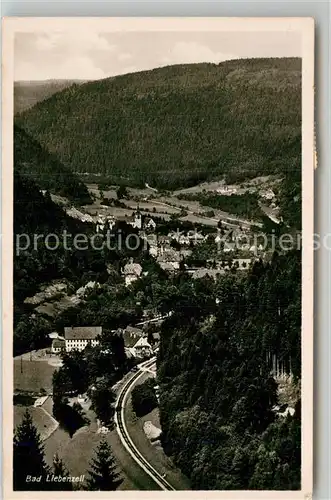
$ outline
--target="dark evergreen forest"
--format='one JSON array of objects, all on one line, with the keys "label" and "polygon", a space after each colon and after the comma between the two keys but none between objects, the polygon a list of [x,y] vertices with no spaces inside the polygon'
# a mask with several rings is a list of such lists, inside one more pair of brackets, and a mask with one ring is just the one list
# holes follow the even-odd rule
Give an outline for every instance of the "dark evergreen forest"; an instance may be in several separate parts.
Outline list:
[{"label": "dark evergreen forest", "polygon": [[[240,279],[236,274],[221,278],[212,294],[207,293],[213,286],[207,279],[196,286],[195,294],[177,296],[175,312],[163,325],[158,363],[158,380],[160,384],[160,410],[164,449],[191,479],[193,489],[300,489],[301,459],[300,402],[298,400],[294,416],[276,417],[272,409],[277,403],[277,386],[272,370],[280,366],[285,373],[292,374],[295,379],[301,379],[301,254],[296,251],[285,255],[275,255],[269,264],[257,262],[247,277]],[[220,301],[216,307],[212,301],[216,294]]]},{"label": "dark evergreen forest", "polygon": [[72,86],[54,95],[17,116],[15,122],[75,172],[105,174],[109,182],[130,185],[142,185],[146,182],[159,188],[174,189],[225,176],[229,182],[239,181],[259,175],[282,174],[297,167],[294,161],[300,156],[301,132],[301,60],[293,58],[235,60],[214,64],[197,64],[170,66]]}]

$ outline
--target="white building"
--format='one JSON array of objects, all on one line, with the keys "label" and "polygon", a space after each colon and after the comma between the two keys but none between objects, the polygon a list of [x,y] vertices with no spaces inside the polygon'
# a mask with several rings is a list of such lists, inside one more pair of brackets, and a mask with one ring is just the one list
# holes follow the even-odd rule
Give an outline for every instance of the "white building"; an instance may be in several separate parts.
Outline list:
[{"label": "white building", "polygon": [[144,225],[146,230],[155,231],[156,227],[156,225],[155,221],[151,218],[145,220],[145,224]]},{"label": "white building", "polygon": [[134,213],[133,220],[128,222],[133,227],[140,230],[142,229],[142,216],[139,210],[139,209]]},{"label": "white building", "polygon": [[273,190],[269,188],[265,191],[262,191],[260,196],[267,200],[273,200],[271,199],[275,198],[275,194]]},{"label": "white building", "polygon": [[146,356],[150,356],[153,352],[152,347],[148,341],[146,336],[143,331],[134,327],[128,326],[123,332],[123,336],[126,354],[134,357],[141,358]]},{"label": "white building", "polygon": [[81,351],[85,349],[89,345],[95,347],[99,342],[97,338],[102,332],[102,327],[95,327],[64,327],[64,334],[66,351],[69,352],[73,350],[77,350]]},{"label": "white building", "polygon": [[140,264],[136,263],[134,263],[132,258],[131,258],[129,263],[124,266],[124,271],[123,273],[125,278],[125,282],[126,286],[128,286],[135,281],[141,276],[142,272],[142,268]]},{"label": "white building", "polygon": [[96,232],[103,232],[105,228],[108,229],[112,230],[116,223],[115,218],[112,216],[106,216],[102,214],[99,214],[96,223]]},{"label": "white building", "polygon": [[58,338],[53,339],[51,348],[51,352],[54,354],[58,354],[65,350],[66,350],[66,345],[65,341],[62,337],[58,337]]},{"label": "white building", "polygon": [[237,188],[224,185],[223,187],[216,189],[217,193],[221,194],[226,195],[236,194],[237,192]]}]

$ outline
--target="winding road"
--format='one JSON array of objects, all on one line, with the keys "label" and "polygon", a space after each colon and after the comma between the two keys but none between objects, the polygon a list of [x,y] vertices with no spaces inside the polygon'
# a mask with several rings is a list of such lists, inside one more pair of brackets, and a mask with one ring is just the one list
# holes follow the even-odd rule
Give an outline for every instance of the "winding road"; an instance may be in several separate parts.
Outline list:
[{"label": "winding road", "polygon": [[145,373],[143,369],[149,368],[155,364],[156,359],[155,357],[140,364],[139,369],[125,384],[120,391],[116,403],[115,419],[116,430],[123,445],[136,462],[153,480],[157,484],[161,490],[176,490],[157,470],[155,470],[139,451],[134,444],[128,432],[125,422],[124,409],[130,391],[132,387],[137,381]]}]

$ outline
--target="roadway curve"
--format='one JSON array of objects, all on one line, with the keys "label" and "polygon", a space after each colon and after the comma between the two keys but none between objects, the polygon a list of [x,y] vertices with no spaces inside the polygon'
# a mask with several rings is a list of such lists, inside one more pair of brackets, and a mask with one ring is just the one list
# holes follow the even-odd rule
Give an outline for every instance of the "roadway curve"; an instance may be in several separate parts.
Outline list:
[{"label": "roadway curve", "polygon": [[134,444],[128,432],[125,422],[124,411],[126,402],[130,391],[132,387],[145,373],[141,368],[149,368],[155,364],[155,357],[139,365],[140,369],[129,379],[120,391],[116,403],[115,418],[114,418],[117,431],[120,439],[123,445],[136,462],[153,480],[157,484],[161,490],[175,490],[175,488],[167,482],[157,470],[155,470],[139,451]]}]

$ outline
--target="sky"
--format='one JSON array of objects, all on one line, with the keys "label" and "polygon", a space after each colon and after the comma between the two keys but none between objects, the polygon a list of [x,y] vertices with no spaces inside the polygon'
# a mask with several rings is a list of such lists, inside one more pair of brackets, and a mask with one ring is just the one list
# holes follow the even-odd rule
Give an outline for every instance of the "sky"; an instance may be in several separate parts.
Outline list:
[{"label": "sky", "polygon": [[177,32],[107,32],[44,32],[16,33],[15,38],[14,67],[14,81],[25,80],[69,79],[95,80],[122,74],[135,72],[173,64],[208,62],[218,63],[225,60],[252,57],[301,57],[301,36],[299,32]]}]

